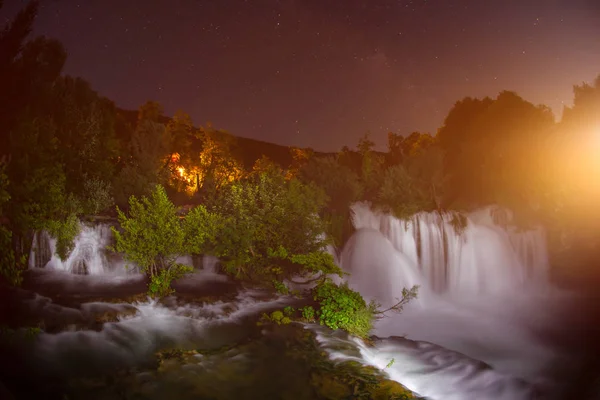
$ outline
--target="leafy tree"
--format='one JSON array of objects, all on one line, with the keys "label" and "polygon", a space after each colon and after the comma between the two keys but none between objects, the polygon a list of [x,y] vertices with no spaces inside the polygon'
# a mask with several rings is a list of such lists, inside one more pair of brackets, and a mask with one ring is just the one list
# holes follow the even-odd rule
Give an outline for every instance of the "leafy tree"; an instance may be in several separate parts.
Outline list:
[{"label": "leafy tree", "polygon": [[165,160],[168,156],[168,140],[165,130],[165,126],[159,123],[148,120],[142,120],[133,133],[129,147],[130,151],[129,159],[124,167],[119,173],[115,181],[115,199],[118,205],[122,207],[126,206],[128,197],[132,195],[137,197],[148,195],[153,188],[158,184],[164,183],[168,178],[168,172],[163,169]]},{"label": "leafy tree", "polygon": [[310,276],[325,270],[339,272],[331,256],[325,253],[325,247],[328,242],[323,233],[326,227],[318,215],[325,203],[325,195],[315,187],[304,184],[296,179],[286,179],[284,172],[280,170],[275,172],[257,174],[225,186],[218,197],[214,198],[209,208],[220,215],[222,223],[217,234],[217,243],[212,253],[221,258],[226,271],[238,277],[263,282],[278,282],[296,275]]},{"label": "leafy tree", "polygon": [[177,258],[187,253],[186,231],[174,205],[168,198],[163,186],[157,185],[149,198],[144,196],[139,201],[134,195],[130,198],[128,215],[117,209],[120,226],[121,230],[111,228],[115,237],[115,243],[114,250],[124,253],[126,260],[135,264],[148,274],[151,280],[149,287],[150,293],[157,296],[163,296],[171,293],[170,285],[171,281],[178,278],[191,271],[192,267],[177,263]]},{"label": "leafy tree", "polygon": [[260,159],[256,160],[252,168],[252,174],[259,175],[264,173],[268,174],[277,173],[281,168],[275,163],[265,155],[262,155]]},{"label": "leafy tree", "polygon": [[370,134],[369,132],[360,138],[357,147],[358,153],[361,158],[361,178],[364,191],[364,197],[369,200],[374,198],[376,195],[378,186],[381,184],[381,173],[383,166],[383,159],[373,151],[375,143],[370,138]]},{"label": "leafy tree", "polygon": [[83,209],[86,214],[97,215],[105,211],[114,205],[114,199],[112,195],[112,185],[108,182],[102,180],[98,178],[92,178],[90,179],[86,179],[84,183],[84,190],[87,194],[84,200]]},{"label": "leafy tree", "polygon": [[118,154],[118,145],[115,133],[115,124],[116,114],[114,104],[106,99],[102,98],[92,89],[88,83],[79,78],[64,77],[57,80],[53,88],[54,106],[52,112],[52,119],[57,126],[56,135],[61,151],[61,161],[65,169],[67,187],[68,191],[78,196],[84,203],[90,199],[90,194],[85,186],[88,180],[102,181],[104,186],[109,185],[113,178]]},{"label": "leafy tree", "polygon": [[303,181],[313,183],[324,191],[329,198],[328,207],[332,212],[341,213],[348,209],[350,204],[360,199],[362,194],[362,187],[359,176],[349,168],[339,163],[335,158],[331,157],[313,157],[304,167],[300,172],[300,177]]},{"label": "leafy tree", "polygon": [[236,139],[228,133],[216,130],[209,126],[205,128],[201,128],[200,135],[203,141],[202,149],[197,166],[192,172],[196,175],[196,189],[201,199],[214,195],[223,186],[233,181],[240,179],[243,175],[243,168],[241,163],[233,154],[233,147]]},{"label": "leafy tree", "polygon": [[3,94],[0,101],[0,148],[3,155],[10,152],[9,134],[13,127],[17,117],[22,111],[29,100],[27,92],[22,91],[21,81],[22,72],[18,71],[17,63],[26,41],[32,30],[39,3],[33,0],[16,15],[12,22],[7,23],[0,32],[0,90]]},{"label": "leafy tree", "polygon": [[600,149],[600,118],[598,114],[600,107],[600,75],[593,82],[575,85],[573,89],[574,96],[573,105],[564,109],[563,116],[558,127],[557,134],[546,148],[545,166],[545,197],[540,202],[547,218],[546,225],[558,233],[554,235],[558,241],[561,236],[569,237],[573,244],[581,250],[597,247],[597,233],[600,228],[600,216],[597,205],[600,200],[600,167],[599,159]]},{"label": "leafy tree", "polygon": [[138,113],[138,125],[146,121],[150,121],[156,123],[160,123],[162,118],[164,114],[164,110],[162,105],[155,101],[148,101],[141,106],[140,107]]},{"label": "leafy tree", "polygon": [[[9,284],[15,286],[21,285],[22,280],[22,269],[15,256],[12,246],[12,232],[4,226],[5,221],[0,220],[0,282],[3,280]],[[0,165],[0,218],[4,218],[4,212],[3,207],[10,199],[10,195],[7,190],[8,186],[8,176],[4,173],[5,165]]]},{"label": "leafy tree", "polygon": [[291,147],[290,151],[292,158],[292,163],[289,168],[287,174],[288,178],[297,177],[301,169],[313,158],[314,154],[314,150],[310,148],[303,149],[296,147]]},{"label": "leafy tree", "polygon": [[427,201],[427,194],[414,178],[403,165],[397,165],[388,169],[385,173],[382,185],[378,194],[377,204],[385,210],[390,211],[400,218],[407,218],[420,211],[426,209]]},{"label": "leafy tree", "polygon": [[302,181],[313,184],[320,188],[328,196],[329,200],[324,208],[321,216],[326,220],[328,229],[327,234],[334,239],[336,245],[341,246],[346,237],[350,235],[353,229],[349,216],[349,208],[352,203],[361,199],[363,191],[363,185],[357,173],[347,166],[341,164],[335,157],[313,157],[300,171],[299,177]]},{"label": "leafy tree", "polygon": [[195,177],[190,172],[194,167],[194,157],[191,150],[193,134],[193,123],[191,117],[179,109],[166,125],[166,134],[168,142],[169,155],[165,160],[164,169],[168,170],[170,178],[168,183],[178,192],[191,193],[196,183]]},{"label": "leafy tree", "polygon": [[386,155],[386,165],[389,166],[397,165],[402,163],[404,159],[404,148],[403,150],[404,137],[398,133],[388,132],[388,152]]},{"label": "leafy tree", "polygon": [[554,128],[554,117],[547,107],[533,105],[511,92],[501,92],[495,100],[487,98],[482,100],[467,98],[455,104],[438,133],[438,140],[445,154],[445,167],[448,172],[447,193],[451,195],[447,202],[469,206],[475,206],[495,202],[525,212],[534,200],[540,197],[538,169],[542,167],[540,147],[540,143],[544,143]]}]

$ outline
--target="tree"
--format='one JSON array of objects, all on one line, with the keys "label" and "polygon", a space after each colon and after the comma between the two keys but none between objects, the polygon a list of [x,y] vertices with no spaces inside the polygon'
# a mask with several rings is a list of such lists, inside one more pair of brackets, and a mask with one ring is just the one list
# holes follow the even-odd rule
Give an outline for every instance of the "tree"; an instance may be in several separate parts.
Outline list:
[{"label": "tree", "polygon": [[138,114],[138,125],[144,121],[150,121],[156,123],[160,123],[162,118],[164,114],[164,110],[162,105],[155,101],[148,101],[139,107]]},{"label": "tree", "polygon": [[3,156],[9,152],[9,134],[15,122],[15,119],[20,113],[29,100],[27,96],[29,92],[22,92],[20,85],[22,81],[19,77],[23,74],[18,69],[16,64],[25,44],[26,39],[30,35],[38,8],[38,1],[32,1],[23,9],[17,14],[13,21],[7,23],[0,33],[0,90],[3,94],[0,101],[0,148]]},{"label": "tree", "polygon": [[411,216],[415,213],[426,209],[427,203],[427,194],[414,178],[403,165],[397,165],[388,169],[385,173],[382,186],[381,186],[377,200],[377,204],[385,210],[390,211],[400,218],[407,218]]},{"label": "tree", "polygon": [[12,232],[5,226],[4,213],[4,206],[10,199],[10,195],[8,192],[8,178],[4,171],[6,166],[2,164],[0,166],[0,283],[3,279],[10,285],[17,286],[21,284],[22,280],[22,263],[19,263],[15,256],[12,246]]},{"label": "tree", "polygon": [[283,172],[279,166],[266,156],[262,155],[260,159],[256,160],[252,168],[251,174],[259,175],[264,173],[269,174],[281,172],[282,174]]},{"label": "tree", "polygon": [[125,165],[118,175],[115,181],[115,201],[122,207],[127,206],[127,199],[132,195],[139,197],[146,195],[158,184],[165,183],[168,179],[168,172],[162,168],[169,154],[168,143],[164,125],[150,120],[144,120],[139,123],[132,136],[129,146],[130,151],[128,159]]},{"label": "tree", "polygon": [[193,185],[195,182],[187,172],[193,168],[193,158],[191,150],[193,123],[190,116],[179,109],[166,126],[166,133],[169,151],[169,156],[166,158],[164,168],[169,170],[171,183],[178,191],[187,191],[188,187]]},{"label": "tree", "polygon": [[366,199],[370,200],[374,198],[381,183],[381,171],[383,167],[383,159],[373,151],[375,143],[370,138],[370,131],[360,138],[357,147],[357,151],[361,158],[361,179],[364,190],[364,194]]},{"label": "tree", "polygon": [[216,130],[209,126],[205,128],[201,128],[200,135],[203,141],[202,150],[200,154],[199,161],[195,163],[197,167],[190,171],[196,175],[196,189],[200,198],[205,199],[214,195],[220,188],[229,183],[239,179],[243,176],[243,170],[241,162],[235,158],[232,152],[233,146],[235,142],[235,138],[228,133]]},{"label": "tree", "polygon": [[512,92],[501,92],[495,100],[487,98],[482,100],[467,98],[454,104],[437,136],[444,153],[445,168],[448,172],[447,193],[452,196],[446,202],[464,206],[477,206],[494,202],[505,206],[518,208],[524,212],[536,198],[539,198],[539,170],[542,166],[542,153],[540,144],[545,142],[554,128],[554,117],[547,107],[533,105]]},{"label": "tree", "polygon": [[300,172],[300,177],[303,181],[312,183],[322,189],[329,198],[328,207],[332,212],[339,213],[345,212],[352,203],[357,201],[361,198],[362,192],[362,187],[359,176],[348,167],[340,164],[335,158],[331,157],[313,157],[304,167]]},{"label": "tree", "polygon": [[404,153],[403,149],[404,137],[398,133],[388,132],[388,152],[386,156],[386,162],[387,166],[391,166],[403,163],[404,157]]},{"label": "tree", "polygon": [[186,231],[174,205],[168,198],[163,186],[157,185],[149,198],[144,196],[139,200],[133,195],[129,201],[129,211],[127,215],[117,208],[119,222],[121,230],[111,228],[115,238],[114,250],[124,253],[126,261],[134,263],[150,276],[149,292],[155,295],[162,296],[171,293],[170,285],[172,280],[177,279],[191,271],[191,267],[177,263],[177,258],[187,253]]},{"label": "tree", "polygon": [[565,107],[562,119],[559,124],[557,134],[553,139],[547,149],[545,170],[546,174],[546,202],[542,203],[550,218],[547,224],[552,226],[561,234],[568,234],[577,246],[598,247],[596,241],[598,229],[600,228],[600,215],[597,210],[600,199],[600,165],[598,161],[600,152],[600,117],[598,113],[600,106],[600,75],[591,83],[583,83],[573,87],[574,98],[572,107]]},{"label": "tree", "polygon": [[328,241],[324,236],[325,225],[318,215],[324,205],[326,198],[322,192],[313,186],[304,184],[296,179],[286,179],[282,171],[252,175],[245,179],[227,184],[208,209],[220,215],[222,222],[216,235],[217,241],[212,254],[221,258],[227,272],[238,277],[264,283],[272,283],[283,290],[281,284],[284,279],[296,276],[310,276],[324,272],[331,273],[340,272],[333,262],[333,258],[325,252]]},{"label": "tree", "polygon": [[304,182],[313,184],[322,190],[327,195],[329,200],[323,210],[321,216],[327,223],[327,234],[333,239],[336,246],[341,246],[347,237],[352,233],[353,229],[350,218],[349,212],[351,204],[361,199],[363,192],[363,185],[357,173],[347,166],[340,164],[334,156],[327,157],[314,157],[300,170],[299,178]]},{"label": "tree", "polygon": [[296,147],[291,147],[290,151],[292,158],[292,163],[287,171],[287,175],[290,179],[298,176],[299,171],[313,158],[314,154],[314,150],[310,148],[303,149]]}]

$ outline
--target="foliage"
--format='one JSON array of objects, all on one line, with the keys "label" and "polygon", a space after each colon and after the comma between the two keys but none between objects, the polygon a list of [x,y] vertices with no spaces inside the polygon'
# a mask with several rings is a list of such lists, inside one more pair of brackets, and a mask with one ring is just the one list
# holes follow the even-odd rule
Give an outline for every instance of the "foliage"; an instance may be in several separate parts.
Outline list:
[{"label": "foliage", "polygon": [[538,181],[549,159],[544,161],[543,153],[540,149],[540,143],[544,143],[554,127],[554,117],[547,107],[533,105],[512,92],[502,92],[494,99],[486,98],[482,100],[466,98],[456,103],[449,113],[438,133],[438,140],[444,152],[444,161],[448,176],[446,186],[449,196],[447,202],[470,206],[477,206],[494,202],[507,207],[530,207],[532,201],[540,197]]},{"label": "foliage", "polygon": [[176,259],[180,256],[187,253],[185,230],[182,222],[178,216],[176,208],[168,198],[163,187],[157,184],[150,197],[143,197],[139,201],[134,195],[130,199],[128,216],[117,208],[119,222],[122,231],[111,228],[115,237],[115,243],[114,250],[124,253],[126,260],[134,263],[151,277],[151,293],[159,295],[166,293],[171,280],[179,277],[189,270],[176,263]]},{"label": "foliage", "polygon": [[132,136],[129,145],[129,151],[125,165],[116,178],[114,186],[114,196],[118,206],[125,207],[130,196],[140,197],[149,195],[152,190],[157,184],[163,184],[166,180],[166,172],[163,168],[164,161],[168,156],[168,139],[164,125],[144,118],[139,123]]},{"label": "foliage", "polygon": [[18,286],[22,283],[23,263],[19,263],[12,248],[12,232],[3,226],[0,225],[0,278],[3,278],[10,286]]},{"label": "foliage", "polygon": [[279,310],[276,310],[269,315],[265,313],[263,314],[261,319],[264,321],[269,322],[273,322],[277,324],[278,325],[286,325],[291,323],[291,320],[289,316],[285,315],[285,313]]},{"label": "foliage", "polygon": [[402,165],[397,165],[388,169],[385,173],[382,186],[381,186],[376,204],[385,209],[392,212],[399,218],[407,218],[427,207],[427,193],[415,181],[414,177],[410,175],[406,167]]},{"label": "foliage", "polygon": [[191,210],[186,216],[183,222],[183,227],[186,240],[186,246],[189,252],[196,255],[206,254],[210,253],[217,245],[216,236],[224,224],[223,216],[208,211],[206,207],[202,205],[198,205]]},{"label": "foliage", "polygon": [[347,210],[350,204],[359,200],[363,190],[359,176],[350,168],[341,164],[333,157],[313,157],[300,171],[300,177],[303,181],[312,183],[322,189],[329,198],[327,208],[337,213],[341,213]]},{"label": "foliage", "polygon": [[[9,285],[18,286],[22,283],[22,268],[19,267],[12,246],[12,232],[2,224],[0,224],[0,275]],[[5,169],[5,165],[0,165],[0,217],[2,217],[4,205],[10,200],[10,195],[7,190],[8,186],[8,176],[4,173]]]},{"label": "foliage", "polygon": [[[375,313],[375,318],[382,318],[386,312],[393,311],[399,313],[403,311],[404,306],[414,299],[417,298],[419,286],[415,284],[411,289],[403,288],[402,291],[402,299],[397,299],[397,303],[388,308],[384,310],[380,310],[378,309]],[[378,308],[381,305],[377,305]]]},{"label": "foliage", "polygon": [[454,230],[457,235],[462,235],[467,227],[468,225],[468,221],[467,217],[463,214],[458,212],[454,212],[452,215],[452,218],[449,223],[450,223]]},{"label": "foliage", "polygon": [[284,315],[289,317],[293,315],[295,312],[296,311],[294,307],[290,306],[285,306],[283,310]]},{"label": "foliage", "polygon": [[377,305],[373,301],[368,305],[359,293],[350,289],[346,283],[339,285],[339,286],[328,280],[316,286],[313,292],[313,299],[319,303],[319,308],[317,312],[319,323],[333,329],[342,329],[353,335],[364,338],[368,336],[377,310]]},{"label": "foliage", "polygon": [[288,286],[284,283],[278,280],[274,279],[272,280],[272,284],[274,288],[278,293],[286,295],[290,293]]},{"label": "foliage", "polygon": [[196,162],[196,168],[192,169],[196,177],[197,186],[197,190],[201,199],[205,199],[209,197],[224,186],[241,178],[243,174],[243,168],[241,162],[233,155],[233,147],[235,143],[235,138],[228,133],[216,130],[209,126],[200,130],[200,136],[203,141],[199,159]]},{"label": "foliage", "polygon": [[220,217],[219,230],[212,254],[221,258],[226,271],[238,277],[243,277],[265,282],[280,281],[287,277],[312,273],[325,270],[332,270],[333,261],[323,254],[328,240],[322,234],[325,230],[324,223],[317,215],[324,205],[325,197],[321,191],[311,185],[306,185],[295,179],[285,179],[282,171],[252,175],[243,180],[229,184],[222,189],[210,206]]},{"label": "foliage", "polygon": [[171,287],[171,282],[184,276],[185,274],[193,272],[193,267],[176,263],[168,269],[161,269],[156,276],[152,274],[148,292],[155,297],[164,297],[173,293],[174,291]]},{"label": "foliage", "polygon": [[56,220],[50,221],[48,228],[49,234],[56,239],[56,253],[63,261],[67,259],[74,247],[74,240],[80,231],[80,225],[79,220],[75,214],[71,214],[64,220]]},{"label": "foliage", "polygon": [[302,318],[309,322],[313,322],[315,319],[315,314],[316,316],[315,309],[311,306],[306,306],[302,308],[301,309]]},{"label": "foliage", "polygon": [[87,194],[87,195],[84,201],[83,209],[86,214],[97,215],[113,206],[114,202],[112,194],[112,186],[110,182],[104,181],[99,178],[95,178],[91,178],[85,179],[84,186],[84,190]]},{"label": "foliage", "polygon": [[39,327],[26,327],[18,329],[14,329],[4,326],[0,326],[0,339],[10,343],[14,342],[15,340],[24,339],[28,341],[34,340],[42,331]]}]

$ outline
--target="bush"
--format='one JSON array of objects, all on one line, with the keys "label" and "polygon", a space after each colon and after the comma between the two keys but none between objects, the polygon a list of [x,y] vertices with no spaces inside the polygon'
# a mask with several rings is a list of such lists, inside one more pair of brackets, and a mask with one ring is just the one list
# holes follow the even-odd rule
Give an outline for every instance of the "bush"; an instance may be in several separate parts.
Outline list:
[{"label": "bush", "polygon": [[313,322],[315,319],[315,311],[313,307],[311,306],[306,306],[301,309],[302,317],[305,320],[309,322]]},{"label": "bush", "polygon": [[319,303],[319,308],[316,313],[320,324],[335,330],[342,329],[353,335],[363,338],[367,338],[373,326],[373,322],[377,313],[377,304],[372,302],[368,305],[359,293],[349,288],[347,284],[337,285],[328,280],[315,287],[313,291],[313,299]]},{"label": "bush", "polygon": [[110,208],[114,205],[114,200],[112,194],[112,187],[110,183],[97,178],[86,178],[84,184],[85,198],[83,202],[84,204],[84,212],[88,214],[96,215]]},{"label": "bush", "polygon": [[12,232],[4,227],[0,225],[0,278],[3,278],[9,285],[18,286],[22,283],[23,268],[20,267],[24,263],[19,263],[15,256],[12,246]]},{"label": "bush", "polygon": [[48,223],[49,224],[48,231],[51,236],[56,239],[56,254],[64,261],[67,259],[74,247],[74,241],[80,230],[80,224],[79,220],[75,214],[71,214],[63,221],[55,220]]},{"label": "bush", "polygon": [[149,286],[149,293],[155,297],[164,297],[173,293],[174,291],[171,287],[172,281],[181,278],[187,273],[192,273],[193,267],[181,264],[175,264],[169,269],[163,269],[156,275],[152,276]]},{"label": "bush", "polygon": [[341,273],[333,262],[333,258],[325,251],[329,241],[323,234],[326,230],[325,223],[318,216],[324,205],[326,198],[322,191],[310,185],[306,185],[295,179],[286,180],[281,170],[277,171],[270,170],[262,173],[257,172],[246,179],[232,183],[220,190],[217,197],[213,198],[207,207],[220,216],[215,235],[214,247],[209,250],[211,254],[220,258],[226,271],[237,278],[249,279],[259,283],[272,284],[281,292],[286,293],[286,288],[280,283],[286,278],[327,273]]},{"label": "bush", "polygon": [[142,197],[141,201],[133,196],[129,200],[130,206],[129,215],[124,214],[117,206],[118,216],[122,231],[112,228],[115,238],[115,245],[113,250],[123,252],[126,260],[139,266],[150,277],[149,292],[155,296],[163,296],[172,293],[170,286],[171,281],[178,278],[191,271],[193,267],[185,266],[175,262],[178,257],[187,253],[189,247],[183,223],[177,214],[177,209],[168,198],[163,187],[157,184],[150,198]]}]

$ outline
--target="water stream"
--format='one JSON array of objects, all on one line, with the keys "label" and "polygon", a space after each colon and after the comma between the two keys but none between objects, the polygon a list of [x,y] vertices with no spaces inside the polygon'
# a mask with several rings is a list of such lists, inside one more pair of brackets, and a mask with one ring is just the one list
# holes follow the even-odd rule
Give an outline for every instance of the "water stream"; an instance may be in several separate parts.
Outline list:
[{"label": "water stream", "polygon": [[[355,232],[339,254],[339,264],[350,273],[348,284],[385,308],[395,303],[405,287],[420,285],[418,298],[409,304],[401,314],[391,313],[376,323],[374,333],[377,337],[373,345],[312,325],[304,327],[315,332],[320,346],[335,360],[351,360],[374,366],[419,395],[435,400],[489,399],[512,400],[546,398],[555,388],[558,376],[549,366],[569,362],[569,353],[544,338],[544,332],[551,331],[560,323],[560,313],[575,296],[552,287],[548,280],[548,262],[545,234],[541,228],[522,231],[512,226],[510,212],[491,207],[469,214],[465,224],[457,224],[455,214],[421,213],[406,221],[373,211],[363,204],[353,206]],[[269,297],[252,289],[228,286],[232,296],[220,301],[185,301],[186,292],[196,298],[214,294],[208,289],[232,283],[216,272],[216,259],[205,258],[194,273],[175,284],[180,297],[161,303],[139,299],[133,303],[134,312],[102,325],[100,329],[73,329],[39,335],[35,342],[34,363],[39,367],[68,377],[83,373],[102,373],[116,367],[139,367],[149,363],[157,350],[169,347],[212,349],[238,343],[246,340],[260,313],[294,303],[290,297]],[[62,261],[54,255],[55,242],[43,232],[35,236],[31,260],[30,287],[62,301],[60,306],[42,295],[29,299],[28,307],[81,320],[92,314],[92,310],[122,306],[96,301],[94,297],[126,297],[143,291],[144,280],[134,266],[126,268],[124,260],[105,251],[112,241],[109,225],[83,225],[69,259]],[[180,260],[193,264],[199,263],[189,258]]]}]

